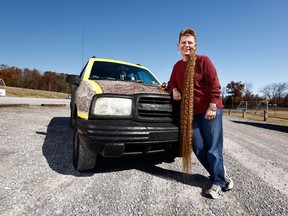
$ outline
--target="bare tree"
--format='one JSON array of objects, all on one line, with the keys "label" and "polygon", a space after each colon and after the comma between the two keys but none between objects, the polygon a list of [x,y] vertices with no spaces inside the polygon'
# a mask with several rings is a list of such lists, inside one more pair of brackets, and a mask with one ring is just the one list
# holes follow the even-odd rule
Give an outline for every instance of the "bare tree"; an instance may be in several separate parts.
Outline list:
[{"label": "bare tree", "polygon": [[285,91],[287,91],[288,89],[288,83],[286,82],[282,82],[284,83],[273,83],[266,86],[260,89],[260,91],[263,95],[263,96],[267,98],[272,102],[275,104],[281,104],[281,100],[285,97]]},{"label": "bare tree", "polygon": [[243,98],[244,101],[253,101],[255,98],[254,94],[252,92],[253,84],[251,82],[248,82],[244,83]]},{"label": "bare tree", "polygon": [[7,69],[8,67],[8,65],[2,64],[0,64],[0,70]]}]

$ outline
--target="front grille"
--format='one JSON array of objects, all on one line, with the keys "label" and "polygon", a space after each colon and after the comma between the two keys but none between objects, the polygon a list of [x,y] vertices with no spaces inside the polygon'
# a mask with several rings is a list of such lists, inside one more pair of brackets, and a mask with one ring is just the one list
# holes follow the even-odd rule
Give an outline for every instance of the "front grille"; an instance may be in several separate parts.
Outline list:
[{"label": "front grille", "polygon": [[139,96],[137,106],[138,116],[139,118],[150,119],[160,120],[161,119],[172,119],[173,112],[173,108],[172,101],[170,97],[171,96],[156,95],[152,95],[150,96]]}]

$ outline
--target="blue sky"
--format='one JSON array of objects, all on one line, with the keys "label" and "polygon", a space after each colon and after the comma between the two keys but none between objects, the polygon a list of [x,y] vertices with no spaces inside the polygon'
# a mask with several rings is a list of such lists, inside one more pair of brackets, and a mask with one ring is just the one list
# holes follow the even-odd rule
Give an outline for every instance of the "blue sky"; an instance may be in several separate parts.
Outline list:
[{"label": "blue sky", "polygon": [[147,67],[163,82],[167,82],[173,66],[181,57],[177,49],[178,34],[183,29],[189,27],[193,28],[197,31],[198,54],[209,56],[217,69],[221,84],[224,88],[231,81],[239,81],[252,84],[253,93],[258,93],[259,89],[274,82],[288,82],[288,23],[288,0],[208,0],[204,1],[186,0],[179,1],[165,0],[104,0],[0,0],[0,64],[22,68],[37,69],[42,72],[51,71],[62,73],[77,74],[81,72],[82,67],[91,56],[116,59],[141,64]]}]

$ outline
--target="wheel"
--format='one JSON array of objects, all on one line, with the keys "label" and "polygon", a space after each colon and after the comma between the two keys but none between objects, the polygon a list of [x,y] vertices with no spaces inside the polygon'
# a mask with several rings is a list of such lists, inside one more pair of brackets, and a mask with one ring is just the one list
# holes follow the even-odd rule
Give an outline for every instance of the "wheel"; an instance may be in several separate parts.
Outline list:
[{"label": "wheel", "polygon": [[70,127],[73,128],[75,127],[75,122],[76,114],[74,113],[77,113],[77,110],[74,110],[74,112],[71,108],[70,115]]},{"label": "wheel", "polygon": [[94,169],[96,165],[97,153],[90,151],[81,145],[80,138],[79,140],[79,135],[76,128],[74,130],[73,149],[73,165],[76,170],[80,172],[83,172],[88,171]]}]

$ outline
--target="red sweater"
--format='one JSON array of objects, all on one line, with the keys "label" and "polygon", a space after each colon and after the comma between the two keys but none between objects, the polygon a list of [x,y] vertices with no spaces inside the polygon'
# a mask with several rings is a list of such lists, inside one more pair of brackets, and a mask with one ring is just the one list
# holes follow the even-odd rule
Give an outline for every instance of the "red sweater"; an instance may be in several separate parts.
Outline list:
[{"label": "red sweater", "polygon": [[[197,55],[195,70],[194,79],[194,114],[198,114],[206,112],[209,106],[209,103],[215,103],[218,108],[223,108],[222,100],[221,95],[221,88],[215,67],[211,61],[207,56]],[[180,59],[174,66],[168,84],[168,90],[172,95],[172,91],[175,87],[182,94],[183,90],[184,74],[186,70],[187,63]]]}]

